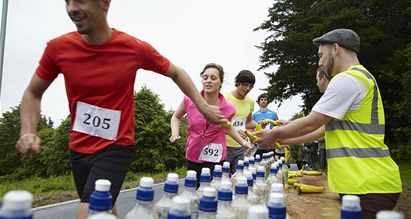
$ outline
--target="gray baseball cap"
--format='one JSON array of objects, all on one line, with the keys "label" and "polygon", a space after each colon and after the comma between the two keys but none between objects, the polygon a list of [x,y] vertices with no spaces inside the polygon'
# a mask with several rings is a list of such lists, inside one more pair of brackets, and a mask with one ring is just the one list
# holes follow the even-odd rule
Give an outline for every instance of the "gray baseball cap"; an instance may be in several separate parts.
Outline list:
[{"label": "gray baseball cap", "polygon": [[345,48],[357,52],[355,53],[359,53],[360,43],[360,38],[357,33],[350,29],[336,29],[326,33],[320,37],[318,37],[313,40],[313,45],[318,46],[325,44],[331,44],[336,43]]}]

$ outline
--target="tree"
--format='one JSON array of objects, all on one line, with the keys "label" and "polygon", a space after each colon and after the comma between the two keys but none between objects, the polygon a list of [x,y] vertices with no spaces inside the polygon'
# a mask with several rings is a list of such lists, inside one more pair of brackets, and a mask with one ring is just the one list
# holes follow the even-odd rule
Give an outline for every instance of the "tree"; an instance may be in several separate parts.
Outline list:
[{"label": "tree", "polygon": [[333,29],[342,28],[354,29],[361,37],[361,46],[359,56],[360,62],[376,77],[384,103],[386,119],[386,138],[388,142],[409,141],[411,133],[405,134],[398,138],[394,137],[398,130],[409,128],[410,121],[409,114],[402,108],[397,107],[400,103],[409,102],[404,91],[404,85],[410,70],[409,60],[405,48],[410,44],[411,34],[411,7],[407,0],[391,1],[388,5],[385,1],[333,0],[328,1],[308,0],[301,1],[293,0],[280,0],[275,2],[269,10],[269,19],[263,22],[256,30],[264,30],[272,34],[258,47],[264,52],[260,58],[261,64],[260,69],[267,69],[274,65],[278,65],[277,72],[266,72],[270,85],[265,89],[273,101],[280,102],[295,95],[301,94],[304,102],[304,110],[306,114],[320,97],[318,90],[315,86],[315,71],[318,62],[317,49],[312,43],[312,39],[321,35]]},{"label": "tree", "polygon": [[[23,165],[22,159],[24,155],[21,154],[15,147],[16,143],[19,138],[20,134],[21,121],[20,120],[20,105],[11,108],[11,110],[2,114],[2,118],[0,118],[0,176],[14,173],[17,169],[22,167]],[[50,118],[48,121],[45,116],[41,115],[38,126],[38,131],[41,131],[42,129],[49,128],[53,123]]]},{"label": "tree", "polygon": [[171,144],[168,140],[171,134],[170,123],[170,119],[173,112],[166,112],[164,109],[164,105],[160,103],[159,96],[144,86],[139,92],[135,93],[134,97],[135,103],[135,139],[136,151],[133,162],[130,168],[132,171],[151,172],[155,172],[168,170],[172,170],[183,165],[185,160],[185,147],[184,143],[187,135],[182,135],[183,138],[176,144]]}]

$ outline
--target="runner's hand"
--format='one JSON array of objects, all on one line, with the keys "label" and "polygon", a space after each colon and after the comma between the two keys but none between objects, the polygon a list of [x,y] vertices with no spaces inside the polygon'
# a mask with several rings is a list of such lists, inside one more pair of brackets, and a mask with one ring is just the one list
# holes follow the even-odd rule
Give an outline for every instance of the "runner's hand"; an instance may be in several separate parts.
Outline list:
[{"label": "runner's hand", "polygon": [[247,138],[247,136],[244,130],[239,130],[241,129],[237,130],[237,131],[242,138],[245,139]]},{"label": "runner's hand", "polygon": [[253,145],[249,142],[245,142],[242,146],[247,149],[252,149],[253,147]]},{"label": "runner's hand", "polygon": [[27,133],[20,136],[20,137],[16,144],[16,146],[17,150],[24,154],[33,153],[39,153],[40,151],[40,147],[41,141],[39,137],[35,134],[31,133]]},{"label": "runner's hand", "polygon": [[171,143],[175,143],[177,141],[181,139],[181,136],[177,135],[173,135],[171,136],[170,136],[169,140]]},{"label": "runner's hand", "polygon": [[207,104],[204,108],[200,109],[199,110],[206,119],[211,123],[215,125],[219,125],[228,121],[217,106]]}]

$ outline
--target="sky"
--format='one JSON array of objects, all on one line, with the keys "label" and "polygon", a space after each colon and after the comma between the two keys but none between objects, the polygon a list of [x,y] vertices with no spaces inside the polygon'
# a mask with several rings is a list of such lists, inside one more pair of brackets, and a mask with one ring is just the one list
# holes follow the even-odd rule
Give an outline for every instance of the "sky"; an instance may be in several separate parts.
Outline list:
[{"label": "sky", "polygon": [[[269,69],[257,70],[260,66],[259,57],[263,52],[255,46],[259,46],[269,34],[263,31],[252,31],[268,18],[268,10],[274,0],[112,0],[108,15],[108,21],[110,26],[147,42],[173,63],[183,68],[190,76],[200,91],[201,87],[199,74],[207,63],[214,62],[222,65],[225,71],[225,77],[221,93],[235,89],[234,78],[239,71],[246,69],[252,71],[256,77],[256,83],[253,90],[247,95],[255,100],[269,84],[264,72],[272,72],[276,70],[276,65]],[[1,113],[6,112],[20,103],[23,94],[36,68],[48,41],[67,32],[76,31],[75,26],[67,16],[64,0],[9,0],[1,96]],[[137,92],[144,85],[158,95],[166,110],[175,110],[183,98],[183,94],[171,79],[149,71],[138,70],[134,87]],[[53,120],[57,127],[69,113],[63,77],[61,73],[44,94],[42,101],[42,113]],[[293,115],[301,110],[302,101],[298,96],[283,102],[280,107],[274,103],[269,104],[269,109],[277,111],[280,119],[289,119]],[[258,110],[257,103],[254,111]]]}]

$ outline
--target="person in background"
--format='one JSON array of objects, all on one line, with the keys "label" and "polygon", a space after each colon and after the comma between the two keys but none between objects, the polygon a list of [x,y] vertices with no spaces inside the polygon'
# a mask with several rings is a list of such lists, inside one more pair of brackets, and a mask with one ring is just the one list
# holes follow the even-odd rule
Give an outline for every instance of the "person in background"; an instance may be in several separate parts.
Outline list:
[{"label": "person in background", "polygon": [[219,124],[227,121],[216,106],[208,104],[201,96],[187,73],[164,57],[148,43],[108,26],[107,15],[111,0],[66,0],[66,9],[69,17],[77,28],[77,32],[71,32],[51,40],[47,45],[39,64],[22,98],[20,115],[21,121],[20,137],[16,144],[16,148],[23,154],[40,152],[40,139],[37,135],[37,127],[40,115],[42,97],[44,93],[57,76],[63,73],[71,118],[71,129],[69,143],[73,175],[80,202],[75,218],[80,219],[87,218],[89,197],[94,190],[96,180],[101,179],[110,180],[112,184],[110,192],[113,197],[113,214],[117,213],[115,203],[126,174],[131,164],[135,152],[134,139],[134,84],[137,70],[141,69],[150,70],[170,78],[190,98],[205,117],[213,124]]},{"label": "person in background", "polygon": [[390,158],[389,148],[384,144],[385,120],[382,98],[375,78],[359,61],[358,56],[360,45],[360,39],[357,33],[349,29],[335,29],[313,40],[314,45],[318,46],[319,66],[323,68],[332,78],[324,94],[316,104],[308,116],[292,121],[288,125],[278,128],[274,131],[264,130],[257,132],[262,136],[255,141],[263,146],[268,146],[279,139],[288,144],[293,144],[306,142],[325,136],[327,156],[327,172],[328,184],[330,191],[340,194],[340,198],[347,194],[359,195],[364,219],[375,218],[378,211],[385,210],[392,210],[395,206],[402,191],[402,185],[398,165]]},{"label": "person in background", "polygon": [[[246,139],[245,129],[254,129],[257,123],[252,120],[252,113],[254,110],[254,101],[246,95],[251,91],[255,83],[255,76],[251,71],[247,70],[241,70],[235,78],[235,83],[236,89],[228,92],[224,94],[227,101],[235,106],[236,112],[231,121],[232,126],[237,130],[244,139]],[[233,139],[229,136],[226,136],[227,140],[227,161],[230,162],[230,168],[231,174],[235,173],[238,160],[244,160],[244,153],[246,152],[246,148],[239,144]]]},{"label": "person in background", "polygon": [[[258,96],[257,101],[256,101],[259,106],[259,110],[254,113],[253,113],[252,117],[253,119],[256,123],[260,122],[263,127],[268,129],[272,129],[274,126],[273,124],[269,123],[268,127],[266,123],[262,121],[265,119],[275,120],[273,121],[279,120],[278,115],[276,112],[269,109],[268,108],[269,101],[269,97],[267,93],[263,93]],[[261,158],[263,154],[273,150],[271,149],[266,149],[263,147],[258,147],[256,154],[260,155]],[[280,149],[275,149],[275,154],[277,157],[284,156],[285,153],[283,147],[280,151]]]},{"label": "person in background", "polygon": [[[184,115],[187,115],[188,129],[188,138],[186,144],[186,158],[187,170],[195,170],[197,173],[197,188],[199,185],[199,181],[202,167],[208,167],[211,171],[212,176],[215,164],[223,165],[223,163],[227,158],[227,150],[225,132],[245,148],[251,148],[251,144],[242,138],[233,126],[226,128],[221,125],[214,125],[209,123],[201,114],[191,99],[186,96],[183,101],[178,107],[171,118],[171,130],[172,134],[169,139],[172,144],[181,138],[179,131],[181,120]],[[236,111],[235,107],[226,101],[224,97],[220,92],[224,78],[224,71],[221,65],[213,63],[208,63],[200,74],[203,88],[201,92],[202,96],[208,104],[218,106],[223,115],[229,120],[233,117]]]}]

